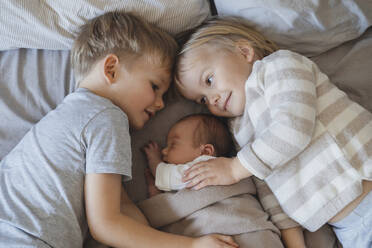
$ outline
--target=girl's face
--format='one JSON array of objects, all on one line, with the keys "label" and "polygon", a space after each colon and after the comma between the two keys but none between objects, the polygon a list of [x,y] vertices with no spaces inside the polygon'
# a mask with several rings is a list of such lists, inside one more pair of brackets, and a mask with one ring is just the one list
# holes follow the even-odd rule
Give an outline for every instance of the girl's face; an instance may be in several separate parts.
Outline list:
[{"label": "girl's face", "polygon": [[223,49],[217,45],[203,45],[186,53],[181,64],[182,68],[179,74],[179,88],[182,94],[187,98],[201,104],[206,104],[211,113],[218,116],[229,117],[234,117],[242,115],[245,107],[245,83],[251,72],[253,63],[255,59],[253,48],[246,43],[237,44],[234,50]]}]

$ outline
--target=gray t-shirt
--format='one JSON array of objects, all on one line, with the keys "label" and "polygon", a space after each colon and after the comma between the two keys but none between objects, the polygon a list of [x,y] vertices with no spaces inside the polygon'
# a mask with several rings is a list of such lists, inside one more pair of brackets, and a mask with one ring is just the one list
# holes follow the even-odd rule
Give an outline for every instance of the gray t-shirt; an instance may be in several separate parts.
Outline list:
[{"label": "gray t-shirt", "polygon": [[82,247],[83,241],[87,228],[84,206],[84,179],[86,173],[112,173],[124,175],[124,180],[131,180],[131,151],[128,120],[126,114],[109,100],[96,95],[86,89],[78,89],[75,93],[69,94],[58,107],[49,113],[29,131],[16,147],[0,162],[0,247],[8,247],[8,244],[27,245],[29,241],[19,240],[20,235],[16,231],[23,232],[27,238],[33,237],[40,240],[53,247]]}]

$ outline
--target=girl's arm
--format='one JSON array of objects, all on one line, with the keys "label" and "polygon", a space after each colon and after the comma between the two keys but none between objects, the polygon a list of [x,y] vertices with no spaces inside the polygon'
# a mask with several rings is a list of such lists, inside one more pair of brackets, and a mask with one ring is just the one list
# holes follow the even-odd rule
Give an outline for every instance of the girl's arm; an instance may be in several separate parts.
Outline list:
[{"label": "girl's arm", "polygon": [[[315,64],[303,56],[287,51],[282,51],[279,55],[267,64],[262,75],[263,80],[259,88],[264,97],[255,101],[262,101],[262,104],[256,103],[251,106],[252,112],[265,113],[266,111],[256,106],[267,105],[271,122],[265,130],[260,133],[252,143],[248,143],[237,153],[237,160],[230,160],[230,163],[217,159],[211,162],[223,164],[227,168],[212,173],[218,166],[211,163],[201,163],[190,168],[185,174],[184,181],[192,179],[194,183],[190,183],[189,188],[200,184],[197,189],[210,185],[218,185],[224,176],[228,176],[234,171],[241,171],[240,167],[244,167],[246,171],[263,180],[272,173],[275,168],[286,163],[295,157],[305,149],[311,141],[315,129],[317,92],[316,94],[316,81],[325,79],[319,78],[314,71]],[[262,121],[261,115],[251,117],[253,121]],[[235,182],[231,176],[229,180],[225,181],[231,184]],[[261,123],[252,123],[256,126]],[[221,174],[229,171],[231,173]],[[240,179],[245,177],[241,176]]]},{"label": "girl's arm", "polygon": [[[238,157],[242,164],[256,176],[261,179],[263,179],[270,175],[274,169],[286,163],[295,157],[305,149],[310,143],[314,133],[317,108],[317,101],[316,82],[320,80],[314,70],[315,64],[303,56],[287,51],[282,51],[272,61],[268,62],[262,74],[261,88],[271,121],[265,130],[261,132],[253,142],[246,145],[238,152]],[[267,111],[257,107],[258,103],[252,105],[249,109],[253,112]],[[254,125],[259,125],[258,121],[262,121],[259,116],[252,116],[252,121]]]},{"label": "girl's arm", "polygon": [[286,248],[304,248],[306,247],[304,239],[303,231],[301,227],[296,227],[292,228],[286,229],[281,230],[282,240]]},{"label": "girl's arm", "polygon": [[209,185],[230,185],[236,183],[245,178],[252,176],[252,174],[242,165],[237,157],[232,158],[218,157],[219,158],[212,159],[195,164],[184,172],[184,175],[182,179],[185,182],[189,181],[186,186],[188,188],[192,188],[198,190],[205,187]]},{"label": "girl's arm", "polygon": [[[300,225],[285,214],[280,205],[277,199],[273,194],[271,190],[265,182],[265,181],[261,180],[256,177],[252,177],[253,181],[255,184],[257,191],[257,195],[260,202],[264,210],[269,214],[269,218],[275,225],[275,226],[281,230],[282,238],[283,242],[285,243],[287,247],[296,247],[291,244],[302,243],[300,242],[294,242],[295,240],[299,240],[303,239],[301,231],[297,233],[293,231],[302,229]],[[297,246],[302,247],[304,246]]]},{"label": "girl's arm", "polygon": [[[93,238],[100,242],[113,247],[136,247],[134,248],[159,247],[169,248],[178,247],[225,247],[227,248],[238,247],[233,241],[231,237],[220,235],[210,235],[195,239],[183,236],[170,234],[156,230],[120,212],[120,206],[122,190],[121,181],[121,175],[115,174],[87,174],[85,180],[85,202],[88,225]],[[132,210],[125,214],[133,214]],[[138,217],[138,211],[134,215]]]}]

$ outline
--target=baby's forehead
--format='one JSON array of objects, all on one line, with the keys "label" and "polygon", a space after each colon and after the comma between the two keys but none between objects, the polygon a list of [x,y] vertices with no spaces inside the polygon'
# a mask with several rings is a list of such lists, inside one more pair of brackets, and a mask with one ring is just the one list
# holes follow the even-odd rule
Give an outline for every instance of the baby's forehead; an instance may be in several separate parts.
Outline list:
[{"label": "baby's forehead", "polygon": [[192,126],[194,127],[199,124],[202,119],[201,117],[196,115],[191,115],[193,116],[188,116],[178,122],[179,126]]},{"label": "baby's forehead", "polygon": [[200,123],[201,119],[202,118],[192,116],[191,117],[187,117],[184,119],[182,119],[174,124],[171,128],[168,134],[169,137],[179,137],[183,135],[180,135],[184,133],[188,130],[195,130],[198,124]]}]

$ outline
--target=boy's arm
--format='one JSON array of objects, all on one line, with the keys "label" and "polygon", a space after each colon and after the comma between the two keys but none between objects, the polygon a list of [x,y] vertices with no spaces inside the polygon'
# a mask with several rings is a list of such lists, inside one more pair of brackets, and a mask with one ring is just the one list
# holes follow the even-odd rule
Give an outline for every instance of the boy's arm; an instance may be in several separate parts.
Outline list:
[{"label": "boy's arm", "polygon": [[[172,242],[173,236],[167,237],[160,232],[123,214],[120,213],[120,203],[122,187],[121,184],[121,176],[117,174],[87,174],[85,181],[85,201],[88,224],[92,236],[97,240],[107,245],[115,247],[162,247],[163,240],[170,239]],[[179,242],[191,246],[193,240],[181,236]]]},{"label": "boy's arm", "polygon": [[124,201],[127,199],[122,195],[121,175],[115,174],[87,174],[85,180],[85,203],[87,219],[89,228],[92,235],[96,240],[107,245],[115,247],[133,247],[137,248],[154,247],[162,247],[166,248],[181,247],[225,247],[229,248],[237,246],[230,237],[221,235],[211,235],[195,239],[183,236],[170,234],[156,230],[120,212],[120,207],[121,195]]},{"label": "boy's arm", "polygon": [[149,225],[149,224],[146,218],[140,210],[130,199],[124,188],[125,187],[122,187],[121,194],[121,198],[120,209],[121,213],[132,218],[141,223],[145,225]]}]

